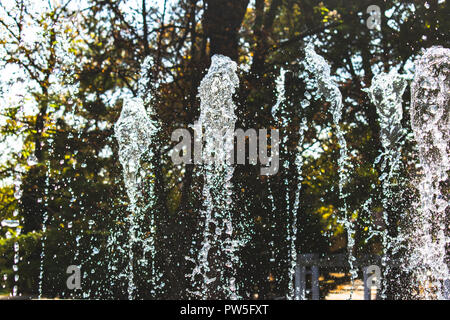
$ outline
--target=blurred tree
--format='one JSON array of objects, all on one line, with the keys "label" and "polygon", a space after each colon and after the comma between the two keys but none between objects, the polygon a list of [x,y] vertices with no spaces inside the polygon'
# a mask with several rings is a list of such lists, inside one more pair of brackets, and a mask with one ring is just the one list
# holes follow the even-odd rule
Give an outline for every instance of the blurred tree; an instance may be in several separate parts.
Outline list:
[{"label": "blurred tree", "polygon": [[[9,79],[3,79],[0,136],[4,146],[11,145],[11,138],[24,143],[19,154],[10,153],[0,168],[0,219],[12,217],[13,209],[18,209],[25,237],[42,230],[43,220],[47,229],[42,235],[45,245],[43,293],[50,296],[82,296],[65,288],[65,267],[78,263],[86,272],[82,297],[126,298],[128,258],[126,254],[128,202],[123,185],[117,145],[113,136],[113,126],[118,118],[124,98],[138,95],[137,82],[145,57],[152,56],[153,66],[148,72],[148,86],[145,91],[155,112],[152,116],[161,126],[160,136],[152,144],[153,158],[142,158],[143,168],[151,162],[156,171],[145,183],[155,183],[157,206],[145,209],[156,216],[156,268],[161,271],[164,285],[155,290],[142,275],[151,273],[147,265],[136,269],[138,298],[188,298],[191,281],[187,276],[194,266],[184,256],[197,254],[201,241],[202,178],[191,164],[178,169],[172,165],[168,153],[173,146],[170,136],[174,129],[192,124],[199,115],[198,87],[213,54],[227,54],[238,63],[241,85],[236,96],[238,128],[280,128],[282,140],[280,173],[271,177],[260,176],[258,166],[237,166],[234,178],[234,219],[237,239],[242,240],[238,273],[240,295],[246,297],[274,298],[286,295],[288,286],[289,251],[293,214],[298,214],[296,247],[299,253],[334,253],[346,250],[346,231],[337,223],[338,209],[342,204],[337,194],[339,145],[327,102],[313,96],[307,109],[300,106],[306,92],[303,46],[313,40],[317,51],[328,60],[345,99],[343,126],[350,152],[351,180],[346,186],[348,209],[344,218],[353,220],[355,228],[355,254],[381,253],[379,231],[387,227],[378,223],[381,210],[380,165],[374,162],[380,152],[379,129],[376,110],[361,89],[369,86],[374,74],[396,68],[407,74],[411,74],[413,58],[424,48],[434,45],[449,46],[448,1],[429,0],[425,3],[416,0],[387,2],[379,0],[348,1],[276,0],[235,1],[195,0],[162,1],[159,6],[150,1],[89,0],[83,8],[75,0],[41,6],[26,0],[14,0],[11,5],[0,4],[0,69],[18,71]],[[281,107],[287,122],[275,122],[271,111],[277,100],[275,82],[282,68],[286,71],[286,99]],[[414,144],[407,134],[402,152],[403,176],[414,176]],[[294,163],[297,152],[302,152],[304,161],[299,211],[292,212],[298,178]],[[378,5],[383,13],[380,30],[366,28],[368,5]],[[396,208],[409,207],[413,187],[402,181]],[[27,256],[35,267],[41,263],[35,251],[42,248],[29,241]],[[14,199],[12,181],[19,175],[23,193],[20,199]],[[396,236],[399,212],[389,212],[392,237]],[[308,125],[302,145],[298,146],[300,121],[305,116]],[[405,94],[403,126],[410,132],[408,115],[409,95]],[[34,278],[24,290],[36,294],[38,283]],[[38,272],[34,270],[20,277],[35,277]],[[12,91],[20,100],[7,101]],[[145,258],[136,247],[136,259]],[[362,206],[371,198],[368,208]]]}]

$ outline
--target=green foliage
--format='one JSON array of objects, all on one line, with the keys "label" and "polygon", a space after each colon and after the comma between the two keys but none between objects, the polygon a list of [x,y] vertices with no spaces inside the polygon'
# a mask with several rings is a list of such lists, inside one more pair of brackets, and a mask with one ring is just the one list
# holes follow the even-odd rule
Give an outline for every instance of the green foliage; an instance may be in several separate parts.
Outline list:
[{"label": "green foliage", "polygon": [[[58,5],[39,13],[20,11],[22,0],[17,0],[16,10],[8,11],[1,5],[0,67],[15,66],[24,73],[2,82],[1,94],[7,98],[9,82],[25,82],[25,93],[21,101],[1,106],[0,141],[23,141],[22,150],[9,156],[0,166],[0,220],[13,217],[14,210],[18,210],[22,233],[18,238],[5,239],[6,228],[0,230],[1,272],[7,274],[10,289],[13,242],[18,239],[22,259],[19,265],[19,292],[36,294],[40,263],[42,223],[47,214],[43,290],[47,296],[80,297],[65,288],[66,268],[72,264],[83,265],[85,276],[83,291],[91,290],[91,297],[126,297],[126,257],[128,201],[123,184],[117,144],[113,136],[113,125],[119,116],[124,96],[136,96],[140,65],[146,56],[153,57],[153,67],[147,76],[151,81],[146,93],[150,96],[162,132],[153,146],[156,155],[151,159],[142,159],[143,166],[151,162],[157,170],[144,182],[156,185],[156,208],[144,208],[156,217],[156,266],[164,271],[166,285],[156,298],[188,298],[189,281],[185,276],[194,267],[184,258],[188,253],[197,252],[201,241],[201,177],[196,176],[194,167],[174,168],[167,153],[172,145],[170,135],[174,129],[192,124],[199,114],[197,88],[208,66],[212,50],[220,46],[211,44],[212,39],[220,38],[222,50],[237,48],[238,63],[250,71],[240,73],[241,86],[236,97],[239,128],[277,127],[288,140],[282,149],[281,161],[291,163],[274,177],[260,177],[255,166],[237,166],[234,178],[236,236],[249,239],[240,252],[241,263],[238,272],[243,297],[257,291],[262,299],[286,294],[289,242],[286,236],[292,216],[291,212],[297,180],[294,160],[300,149],[305,158],[298,223],[297,248],[300,253],[332,253],[346,250],[346,231],[337,223],[338,209],[342,204],[337,193],[339,148],[327,103],[317,97],[306,110],[300,107],[306,88],[301,63],[304,43],[316,39],[317,51],[330,62],[345,100],[343,128],[351,153],[351,181],[344,188],[349,193],[347,217],[355,220],[357,253],[380,253],[379,238],[372,233],[383,227],[373,223],[381,210],[379,180],[380,167],[373,164],[380,151],[376,110],[361,89],[368,86],[374,73],[397,67],[404,73],[410,72],[410,63],[421,49],[436,45],[449,46],[449,2],[429,1],[431,10],[419,1],[299,1],[255,0],[255,8],[248,8],[243,19],[232,12],[246,1],[224,1],[231,11],[227,17],[231,25],[242,25],[237,31],[215,34],[219,17],[205,13],[204,1],[180,0],[177,5],[164,11],[152,6],[133,8],[130,1],[88,1],[89,5],[82,12]],[[285,109],[289,124],[274,123],[271,110],[276,101],[275,80],[282,68],[287,69]],[[388,16],[383,16],[381,31],[366,28],[366,7],[373,4],[379,5]],[[413,143],[408,139],[402,153],[404,175],[414,175]],[[308,126],[303,145],[298,148],[298,130],[301,117],[306,117]],[[21,178],[22,199],[14,199],[11,182],[18,173]],[[37,31],[37,40],[28,42],[21,38],[21,32]],[[373,198],[370,213],[360,209],[369,196]],[[142,278],[143,298],[154,297]],[[404,125],[410,133],[407,116],[409,104],[404,102]],[[108,268],[113,257],[119,261],[117,271]],[[117,236],[115,247],[106,243],[111,236]],[[26,163],[32,154],[37,158],[37,164]],[[23,113],[23,105],[33,108],[33,112]],[[274,209],[269,198],[269,186],[274,199]]]}]

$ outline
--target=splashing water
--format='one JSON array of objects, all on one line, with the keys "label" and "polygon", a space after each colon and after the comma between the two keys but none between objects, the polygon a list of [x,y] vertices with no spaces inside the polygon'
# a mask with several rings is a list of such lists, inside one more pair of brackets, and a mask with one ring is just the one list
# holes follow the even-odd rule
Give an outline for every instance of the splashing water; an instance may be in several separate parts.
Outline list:
[{"label": "splashing water", "polygon": [[232,97],[239,83],[236,63],[226,56],[216,55],[212,57],[211,66],[207,74],[203,79],[199,88],[199,95],[201,100],[198,127],[201,131],[205,130],[202,136],[206,144],[202,151],[204,183],[203,191],[204,203],[203,214],[205,218],[202,247],[198,254],[197,265],[190,276],[195,285],[195,276],[200,275],[202,279],[201,290],[192,293],[203,298],[237,298],[237,289],[235,281],[233,264],[237,262],[235,252],[237,245],[232,238],[233,232],[233,226],[231,213],[232,201],[232,177],[235,169],[231,164],[231,156],[234,151],[234,135],[236,118],[235,113],[236,106],[233,101]]},{"label": "splashing water", "polygon": [[[272,108],[271,112],[275,127],[287,128],[289,121],[286,111],[285,100],[286,102],[285,93],[286,70],[280,67],[280,73],[275,82],[276,86],[276,94],[277,100],[275,104]],[[269,243],[269,247],[272,254],[269,261],[274,264],[273,270],[279,269],[282,260],[278,253],[276,258],[275,238],[280,231],[279,230],[278,226],[275,222],[272,226],[272,239]],[[270,201],[273,222],[277,221],[277,214],[271,179],[268,180],[269,193],[268,197]],[[286,225],[289,241],[289,233],[291,229],[291,222],[288,215]],[[288,135],[284,134],[282,138],[282,146],[287,146]],[[283,166],[285,168],[289,168],[289,161],[288,157],[284,157]],[[287,212],[289,212],[289,197],[288,192],[286,192],[286,198]],[[286,177],[283,182],[288,191],[289,181],[287,177]],[[273,279],[277,281],[281,281],[282,277],[280,276]],[[288,277],[292,280],[293,274],[288,273]],[[287,298],[290,298],[289,293]],[[291,281],[289,283],[290,286]]]},{"label": "splashing water", "polygon": [[[298,151],[296,156],[295,163],[297,171],[297,182],[294,202],[291,214],[287,222],[288,240],[290,240],[289,255],[288,288],[287,298],[291,300],[295,297],[294,278],[295,270],[297,263],[297,250],[296,246],[297,232],[297,213],[300,202],[300,195],[302,180],[303,155],[300,149],[303,144],[304,134],[307,129],[306,117],[303,117],[300,124],[299,133]],[[286,70],[281,68],[279,76],[276,81],[277,97],[277,101],[272,110],[272,116],[277,125],[281,120],[281,126],[287,126],[289,120],[282,105],[285,101],[285,80]],[[286,203],[288,213],[290,208],[289,195],[287,191],[286,196]],[[271,202],[273,211],[275,209],[274,200],[270,190],[269,198]],[[286,146],[287,144],[288,135],[283,135],[283,145]],[[289,180],[287,176],[283,182],[288,190],[289,185]],[[287,156],[284,164],[284,168],[289,168],[289,161]],[[302,109],[306,108],[302,101]]]},{"label": "splashing water", "polygon": [[282,111],[281,108],[286,99],[285,96],[285,78],[286,72],[287,71],[282,68],[281,67],[280,72],[280,73],[275,82],[276,83],[277,99],[276,103],[272,108],[271,112],[273,118],[277,125],[280,120],[279,113]]},{"label": "splashing water", "polygon": [[[18,241],[15,241],[14,246],[13,268],[14,276],[14,282],[12,294],[13,297],[17,296],[19,290],[18,286],[19,274],[19,267],[18,265],[20,261],[20,254],[19,250],[20,246]],[[20,226],[20,220],[4,220],[0,223],[2,227],[15,228],[16,234],[16,240],[20,235],[22,230]],[[23,193],[21,185],[22,185],[21,175],[17,174],[14,181],[14,185],[15,189],[14,196],[20,204],[21,202]],[[19,211],[16,209],[13,214],[14,217],[18,217]],[[18,172],[22,172],[21,168],[18,165],[16,168]]]},{"label": "splashing water", "polygon": [[[38,289],[38,298],[41,299],[43,294],[44,270],[44,263],[46,252],[47,230],[47,225],[49,221],[49,214],[48,210],[49,204],[49,195],[51,186],[50,185],[51,167],[51,163],[50,159],[45,160],[46,168],[46,173],[44,193],[44,208],[42,220],[42,230],[40,262],[39,282]],[[50,156],[53,152],[53,139],[48,139],[48,146],[49,144],[48,152]],[[38,199],[38,201],[42,201],[42,199]]]},{"label": "splashing water", "polygon": [[143,102],[140,98],[126,99],[119,119],[115,126],[115,135],[119,144],[119,155],[120,161],[124,169],[123,173],[126,190],[132,206],[136,204],[141,194],[141,178],[139,174],[140,161],[141,157],[148,147],[149,141],[152,137],[152,133],[155,129],[146,112]]},{"label": "splashing water", "polygon": [[304,134],[308,129],[306,117],[303,118],[300,124],[299,133],[299,138],[298,149],[295,162],[296,167],[297,171],[297,187],[295,191],[295,197],[294,204],[292,210],[292,222],[290,255],[291,261],[289,273],[289,298],[293,298],[295,295],[295,291],[293,277],[295,273],[295,269],[297,264],[297,251],[295,243],[297,238],[297,212],[299,208],[300,200],[300,195],[302,184],[303,179],[302,175],[303,167],[303,154],[301,149],[300,149],[303,145],[304,138]]},{"label": "splashing water", "polygon": [[[388,211],[398,213],[400,217],[404,211],[400,208],[394,200],[397,195],[392,189],[393,185],[398,184],[402,143],[402,139],[404,132],[401,122],[403,116],[402,103],[402,97],[407,85],[407,79],[394,69],[387,73],[382,73],[374,77],[370,88],[362,90],[367,92],[372,102],[376,107],[380,129],[380,139],[383,149],[383,153],[378,156],[375,162],[378,163],[382,156],[384,159],[381,165],[382,173],[380,177],[382,185],[383,197],[382,202],[384,210],[383,217],[385,228],[382,232],[382,242],[384,250],[384,254],[381,262],[386,275],[382,277],[384,282],[390,272],[390,266],[389,259],[392,259],[402,246],[402,242],[404,238],[400,232],[393,235],[389,233],[389,229],[397,226],[390,226]],[[386,292],[387,286],[385,283],[382,287],[381,299],[386,299]],[[391,180],[395,178],[398,181],[395,183]]]},{"label": "splashing water", "polygon": [[[144,258],[146,252],[150,252],[151,256],[152,270],[152,275],[150,280],[154,285],[156,272],[154,266],[155,251],[154,244],[154,219],[153,214],[150,222],[152,231],[148,237],[144,236],[141,228],[145,220],[145,212],[138,202],[142,200],[143,178],[143,173],[140,162],[143,155],[148,149],[152,140],[156,135],[158,131],[157,124],[150,119],[145,109],[144,102],[141,98],[125,99],[120,117],[115,126],[115,136],[119,144],[119,159],[123,168],[123,173],[126,190],[130,201],[129,208],[131,213],[128,217],[129,225],[129,241],[128,256],[129,260],[128,273],[128,295],[129,299],[133,299],[136,288],[134,281],[134,254],[135,246],[138,245],[142,249]],[[150,200],[154,201],[153,196],[154,192],[150,189]],[[148,61],[145,61],[143,69],[147,69]],[[147,261],[140,261],[145,265]],[[146,207],[151,207],[151,203]]]},{"label": "splashing water", "polygon": [[[289,244],[289,255],[288,259],[289,263],[288,268],[288,292],[286,297],[290,300],[294,298],[294,285],[293,280],[295,272],[295,266],[297,262],[297,254],[295,246],[297,231],[297,210],[293,209],[291,210],[289,191],[286,191],[285,197],[286,205],[286,212],[288,213],[286,220],[287,240]],[[273,119],[274,119],[275,123],[281,127],[286,128],[289,126],[291,120],[287,112],[285,103],[285,76],[287,71],[281,68],[279,76],[276,81],[277,97],[277,101],[271,110]],[[288,151],[288,136],[286,133],[282,138],[282,145],[286,154]],[[283,181],[286,190],[289,190],[290,186],[290,177],[287,172]],[[286,171],[289,170],[290,164],[289,157],[285,156],[283,162],[283,167]],[[273,205],[273,196],[271,196],[272,200],[272,207]],[[279,232],[276,229],[275,232]]]},{"label": "splashing water", "polygon": [[346,199],[348,195],[344,190],[344,187],[347,183],[349,179],[348,173],[351,166],[349,162],[347,143],[344,136],[344,132],[339,125],[342,118],[342,111],[343,107],[342,96],[338,86],[332,78],[330,66],[323,57],[319,55],[315,52],[313,43],[309,43],[305,49],[305,59],[304,63],[306,68],[316,80],[317,84],[317,92],[318,96],[322,96],[331,104],[329,110],[333,118],[333,121],[336,127],[336,133],[340,147],[340,156],[338,160],[339,176],[339,196],[343,203],[340,208],[341,218],[344,218],[341,222],[345,227],[347,231],[348,238],[347,242],[351,277],[353,283],[357,276],[357,269],[353,266],[356,259],[353,253],[354,243],[355,245],[354,235],[355,231],[352,223],[351,218],[345,218],[347,215],[347,203]]},{"label": "splashing water", "polygon": [[[14,244],[14,253],[13,262],[14,280],[13,292],[12,294],[13,296],[17,296],[19,291],[18,288],[19,272],[19,267],[18,265],[20,261],[20,254],[19,250],[20,246],[18,241],[17,240]],[[15,222],[16,232],[16,238],[20,235],[21,231],[20,225],[16,223]]]},{"label": "splashing water", "polygon": [[443,192],[440,184],[448,180],[447,172],[450,168],[449,152],[450,112],[450,49],[439,47],[433,47],[424,51],[423,55],[415,61],[415,74],[411,89],[411,107],[410,111],[411,123],[415,139],[418,145],[420,162],[423,170],[421,182],[418,187],[420,194],[420,209],[415,220],[416,229],[413,238],[413,257],[412,261],[424,298],[428,299],[433,298],[443,299],[443,283],[449,279],[449,271],[446,261],[446,246],[449,242],[447,224],[448,194]]},{"label": "splashing water", "polygon": [[[19,273],[18,275],[19,268],[18,264],[20,260],[19,245],[18,241],[15,241],[13,249],[14,251],[13,263],[12,267],[14,278],[13,276],[14,282],[13,289],[11,295],[14,297],[18,295],[18,287],[17,283],[19,279]],[[1,222],[2,227],[12,228],[16,228],[16,239],[20,235],[21,231],[20,226],[20,222],[21,221],[17,220],[6,219]],[[22,196],[22,192],[20,189],[20,185],[21,183],[19,179],[14,182],[16,189],[18,186],[20,191],[16,194],[21,196],[18,199]],[[8,239],[10,234],[9,231],[6,234]],[[14,216],[18,214],[17,209],[14,213]],[[7,279],[7,275],[5,274],[5,280]]]}]

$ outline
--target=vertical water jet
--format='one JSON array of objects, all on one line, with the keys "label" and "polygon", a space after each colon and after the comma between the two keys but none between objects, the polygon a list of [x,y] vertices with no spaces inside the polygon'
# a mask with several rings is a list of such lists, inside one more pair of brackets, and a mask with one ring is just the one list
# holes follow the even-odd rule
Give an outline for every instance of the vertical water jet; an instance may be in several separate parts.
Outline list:
[{"label": "vertical water jet", "polygon": [[415,74],[411,89],[411,105],[410,110],[411,124],[418,147],[419,158],[423,173],[418,188],[420,195],[420,207],[414,221],[416,227],[412,239],[413,258],[411,261],[425,299],[436,298],[440,299],[444,298],[444,284],[449,278],[447,246],[449,242],[448,231],[448,209],[449,195],[443,191],[442,184],[448,181],[450,143],[450,49],[441,47],[430,47],[415,62]]},{"label": "vertical water jet", "polygon": [[233,186],[231,181],[234,171],[231,159],[234,149],[234,135],[236,119],[235,112],[236,106],[233,101],[233,95],[239,84],[237,73],[237,64],[227,57],[220,55],[214,55],[208,72],[201,82],[199,89],[200,102],[200,115],[198,123],[199,128],[202,128],[204,145],[202,152],[204,184],[203,189],[203,206],[204,226],[202,246],[198,254],[197,265],[190,277],[195,283],[195,277],[200,274],[201,282],[199,290],[192,293],[202,298],[225,298],[238,299],[233,265],[237,263],[236,250],[236,242],[233,238],[232,203]]},{"label": "vertical water jet", "polygon": [[[135,296],[136,285],[134,277],[136,265],[135,251],[139,250],[141,259],[137,261],[141,267],[146,268],[148,263],[147,262],[146,254],[150,252],[151,268],[151,273],[149,281],[152,285],[152,294],[154,294],[157,273],[155,269],[155,226],[154,215],[150,212],[150,232],[146,236],[144,225],[148,207],[151,210],[154,203],[154,183],[150,183],[149,199],[143,199],[143,180],[146,175],[154,173],[145,172],[141,167],[142,156],[149,150],[152,140],[154,140],[159,130],[157,123],[151,120],[149,116],[149,112],[145,109],[145,101],[150,102],[150,97],[142,97],[125,99],[120,117],[115,125],[115,136],[119,145],[119,159],[123,169],[123,176],[127,194],[130,202],[129,207],[130,213],[127,218],[129,226],[128,259],[128,298],[132,300]],[[145,82],[147,70],[151,61],[147,58],[143,65],[143,72],[141,73],[140,90],[141,95],[145,91],[142,87]]]},{"label": "vertical water jet", "polygon": [[[393,189],[397,186],[401,184],[399,173],[401,162],[402,144],[405,131],[402,126],[401,121],[403,117],[402,100],[403,95],[407,86],[407,79],[394,69],[387,73],[382,73],[377,75],[372,79],[372,83],[370,88],[363,90],[368,93],[370,99],[376,107],[380,129],[380,140],[384,151],[377,158],[377,163],[382,158],[380,179],[382,186],[382,197],[384,229],[382,231],[382,242],[384,253],[381,261],[384,272],[381,298],[386,299],[386,293],[389,284],[392,287],[397,280],[388,282],[387,279],[392,279],[391,266],[398,258],[397,254],[404,245],[404,230],[400,230],[400,226],[399,222],[403,217],[405,208],[401,208],[398,200],[399,194]],[[392,291],[395,288],[388,288]]]},{"label": "vertical water jet", "polygon": [[317,54],[312,43],[309,43],[305,49],[305,60],[304,62],[306,67],[317,82],[317,94],[330,103],[329,111],[332,116],[336,129],[336,134],[340,148],[340,155],[338,160],[339,180],[339,197],[343,204],[339,207],[341,223],[345,226],[347,233],[347,240],[348,257],[352,282],[357,278],[357,270],[354,264],[356,259],[353,252],[355,242],[354,237],[355,230],[351,219],[348,215],[347,199],[348,194],[343,190],[349,180],[349,170],[351,166],[349,161],[347,144],[345,139],[344,132],[341,128],[342,113],[343,107],[342,95],[338,86],[332,78],[330,66],[323,57]]}]

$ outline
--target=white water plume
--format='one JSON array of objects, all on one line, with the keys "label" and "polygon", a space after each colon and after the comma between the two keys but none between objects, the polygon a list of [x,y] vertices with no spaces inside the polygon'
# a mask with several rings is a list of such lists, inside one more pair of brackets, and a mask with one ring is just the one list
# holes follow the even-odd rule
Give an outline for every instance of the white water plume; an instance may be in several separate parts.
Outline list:
[{"label": "white water plume", "polygon": [[235,113],[236,106],[233,101],[233,95],[239,84],[236,63],[226,56],[216,55],[212,57],[211,65],[207,74],[202,80],[199,89],[200,103],[200,115],[198,125],[202,134],[205,145],[202,151],[204,183],[203,192],[203,208],[204,224],[203,239],[194,270],[191,276],[193,283],[197,274],[202,278],[201,291],[192,292],[203,298],[237,298],[237,289],[234,276],[234,270],[233,265],[238,261],[235,253],[237,245],[233,237],[233,223],[231,214],[233,186],[231,181],[234,171],[230,157],[234,149],[234,135],[236,118]]},{"label": "white water plume", "polygon": [[415,139],[418,145],[420,162],[422,167],[422,178],[418,187],[420,194],[420,207],[414,221],[416,227],[412,240],[413,257],[411,261],[425,299],[437,298],[442,300],[444,289],[444,282],[449,279],[449,271],[447,263],[447,247],[449,243],[448,230],[448,207],[449,195],[443,191],[442,184],[448,181],[450,143],[450,49],[439,47],[433,47],[424,51],[422,55],[415,62],[415,74],[411,89],[411,106],[410,110],[411,124]]}]

